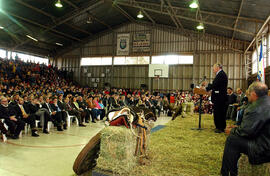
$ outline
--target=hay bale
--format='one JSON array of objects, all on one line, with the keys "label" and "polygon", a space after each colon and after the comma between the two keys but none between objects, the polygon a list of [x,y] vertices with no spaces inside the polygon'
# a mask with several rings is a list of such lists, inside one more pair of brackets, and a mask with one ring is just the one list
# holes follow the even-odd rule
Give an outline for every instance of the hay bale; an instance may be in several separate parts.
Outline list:
[{"label": "hay bale", "polygon": [[112,172],[116,174],[120,174],[120,175],[129,173],[131,169],[132,169],[138,164],[137,159],[134,155],[135,151],[136,143],[136,138],[129,128],[128,130],[126,127],[120,126],[111,126],[104,128],[101,132],[101,138],[100,155],[97,161],[97,167],[103,170],[111,171]]},{"label": "hay bale", "polygon": [[247,155],[242,155],[239,160],[238,165],[238,175],[241,176],[270,176],[270,163],[266,163],[259,165],[252,165],[249,163]]}]

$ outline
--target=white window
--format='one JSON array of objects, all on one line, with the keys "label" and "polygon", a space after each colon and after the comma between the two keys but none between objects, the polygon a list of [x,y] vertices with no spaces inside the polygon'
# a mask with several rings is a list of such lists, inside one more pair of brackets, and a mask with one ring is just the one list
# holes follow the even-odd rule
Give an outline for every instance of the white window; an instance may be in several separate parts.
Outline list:
[{"label": "white window", "polygon": [[169,65],[176,64],[193,64],[193,55],[163,55],[161,56],[153,56],[152,59],[152,64],[165,64]]},{"label": "white window", "polygon": [[168,55],[166,56],[165,57],[165,64],[169,65],[174,64],[178,64],[179,60],[179,56],[177,55]]},{"label": "white window", "polygon": [[256,50],[255,50],[252,55],[252,74],[257,73],[257,55]]},{"label": "white window", "polygon": [[125,63],[125,57],[115,57],[114,60],[114,65],[124,65]]},{"label": "white window", "polygon": [[112,57],[90,57],[86,58],[82,58],[81,61],[81,66],[97,65],[111,65],[112,63]]},{"label": "white window", "polygon": [[102,57],[101,60],[102,58],[101,63],[103,65],[112,65],[112,57]]},{"label": "white window", "polygon": [[179,58],[179,64],[193,64],[193,55],[180,55]]},{"label": "white window", "polygon": [[6,58],[6,50],[0,49],[0,58]]},{"label": "white window", "polygon": [[115,57],[114,60],[114,65],[136,65],[149,64],[150,58],[149,56],[136,56],[132,57]]},{"label": "white window", "polygon": [[50,59],[41,57],[25,54],[16,52],[12,52],[12,55],[10,51],[8,51],[8,59],[12,59],[10,58],[15,59],[17,56],[18,58],[19,59],[24,62],[30,62],[38,64],[43,64],[47,65],[49,64],[49,60]]}]

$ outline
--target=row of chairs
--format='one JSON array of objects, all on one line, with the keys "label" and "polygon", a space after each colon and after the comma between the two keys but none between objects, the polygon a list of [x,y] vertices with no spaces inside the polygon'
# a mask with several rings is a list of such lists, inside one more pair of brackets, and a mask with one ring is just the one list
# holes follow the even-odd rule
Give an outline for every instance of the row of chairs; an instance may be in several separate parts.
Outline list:
[{"label": "row of chairs", "polygon": [[[77,117],[73,115],[69,115],[68,111],[67,113],[66,111],[67,115],[67,126],[69,127],[71,126],[71,122],[72,122],[74,118],[76,122],[77,127],[78,125],[79,127],[79,122]],[[24,131],[25,135],[28,134],[29,131],[32,131],[30,130],[30,126],[31,125],[27,124],[26,123]],[[53,123],[49,121],[48,124],[47,132],[48,130],[48,133],[53,126]],[[1,135],[3,136],[3,142],[6,142],[7,140],[7,138],[5,134]],[[8,130],[8,126],[4,123],[4,119],[1,119],[2,122],[7,130]],[[40,121],[41,120],[36,120],[36,126],[38,126],[38,124]],[[19,136],[20,139],[22,136],[22,131]]]}]

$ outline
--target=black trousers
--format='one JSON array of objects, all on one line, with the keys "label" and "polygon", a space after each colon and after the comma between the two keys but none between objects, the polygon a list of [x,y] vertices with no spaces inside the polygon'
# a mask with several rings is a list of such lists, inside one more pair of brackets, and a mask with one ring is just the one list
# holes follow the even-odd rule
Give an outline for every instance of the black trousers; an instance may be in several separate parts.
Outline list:
[{"label": "black trousers", "polygon": [[226,103],[222,102],[216,102],[218,103],[214,103],[213,110],[214,108],[214,123],[216,127],[216,129],[223,130],[226,128],[226,114],[228,106],[227,107]]},{"label": "black trousers", "polygon": [[90,117],[91,113],[89,109],[84,109],[85,115],[85,120],[88,121],[90,120]]},{"label": "black trousers", "polygon": [[8,127],[8,129],[12,135],[13,134],[15,136],[19,136],[20,132],[24,129],[25,123],[25,122],[19,119],[16,120],[18,121],[14,121],[9,119],[5,119],[5,122],[3,123],[6,123]]},{"label": "black trousers", "polygon": [[32,129],[36,128],[36,126],[35,119],[36,121],[35,115],[29,115],[29,117],[27,118],[21,118],[21,120],[30,125],[31,130]]},{"label": "black trousers", "polygon": [[4,134],[8,133],[7,132],[7,130],[2,122],[0,120],[0,132]]},{"label": "black trousers", "polygon": [[61,112],[56,112],[56,114],[55,115],[51,115],[52,120],[55,125],[57,126],[61,126],[62,124],[62,112],[60,111]]},{"label": "black trousers", "polygon": [[81,113],[78,111],[73,109],[73,110],[68,111],[69,115],[73,115],[77,117],[80,125],[81,123],[82,125],[82,120]]},{"label": "black trousers", "polygon": [[237,164],[239,159],[241,155],[239,154],[243,153],[247,155],[248,153],[248,140],[244,138],[232,135],[229,135],[227,139],[225,145],[223,157],[222,164],[221,172],[222,176],[237,176],[238,172],[238,169]]},{"label": "black trousers", "polygon": [[65,111],[61,111],[62,115],[62,120],[61,118],[62,123],[67,124],[67,113]]},{"label": "black trousers", "polygon": [[104,120],[103,119],[105,116],[105,109],[100,109],[101,113],[100,116],[100,120]]}]

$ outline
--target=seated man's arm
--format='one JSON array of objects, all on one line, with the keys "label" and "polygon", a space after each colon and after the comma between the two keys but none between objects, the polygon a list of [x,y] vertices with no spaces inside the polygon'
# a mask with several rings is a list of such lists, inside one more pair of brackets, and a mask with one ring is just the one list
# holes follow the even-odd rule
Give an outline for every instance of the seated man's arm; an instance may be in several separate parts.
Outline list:
[{"label": "seated man's arm", "polygon": [[264,124],[264,121],[259,117],[263,114],[258,113],[255,108],[254,110],[247,109],[245,112],[241,125],[231,130],[231,134],[243,137],[252,138],[256,137],[262,128]]}]

